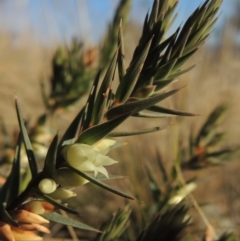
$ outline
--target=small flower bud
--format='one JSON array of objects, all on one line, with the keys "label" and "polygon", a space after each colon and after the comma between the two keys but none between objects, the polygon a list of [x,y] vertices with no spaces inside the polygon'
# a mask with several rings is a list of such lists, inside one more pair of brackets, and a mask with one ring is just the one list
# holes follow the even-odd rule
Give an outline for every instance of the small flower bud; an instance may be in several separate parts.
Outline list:
[{"label": "small flower bud", "polygon": [[47,179],[43,179],[40,181],[38,186],[41,192],[47,194],[49,194],[55,191],[57,187],[57,186],[56,182],[52,179],[45,178]]},{"label": "small flower bud", "polygon": [[52,193],[47,196],[49,196],[54,199],[66,199],[71,197],[76,196],[76,192],[75,194],[73,191],[62,188],[59,188],[57,189]]},{"label": "small flower bud", "polygon": [[55,208],[54,205],[51,204],[45,201],[33,200],[30,201],[21,206],[22,208],[23,209],[30,212],[37,214],[42,214],[49,213],[53,212]]},{"label": "small flower bud", "polygon": [[37,214],[21,209],[17,210],[12,214],[12,217],[18,221],[18,222],[27,223],[37,223],[39,224],[48,223],[50,222],[46,219],[42,217]]},{"label": "small flower bud", "polygon": [[45,213],[45,210],[43,206],[41,201],[30,201],[30,202],[26,204],[23,208],[26,210],[36,214],[40,214],[40,215]]}]

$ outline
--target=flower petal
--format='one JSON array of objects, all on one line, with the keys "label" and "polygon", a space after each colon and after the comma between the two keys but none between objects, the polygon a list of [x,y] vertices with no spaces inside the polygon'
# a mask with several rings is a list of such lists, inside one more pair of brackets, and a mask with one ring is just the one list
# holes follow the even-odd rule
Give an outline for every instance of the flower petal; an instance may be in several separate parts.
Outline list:
[{"label": "flower petal", "polygon": [[17,210],[14,214],[13,212],[13,217],[20,222],[29,223],[36,223],[40,224],[44,223],[48,223],[50,222],[46,219],[42,217],[37,214],[20,209],[21,210]]},{"label": "flower petal", "polygon": [[72,144],[74,145],[69,145],[64,147],[62,153],[67,162],[72,166],[76,168],[80,165],[81,165],[86,161],[92,161],[96,158],[97,154],[97,152],[91,146],[84,144]]},{"label": "flower petal", "polygon": [[95,167],[95,166],[92,162],[88,161],[85,162],[81,165],[77,167],[78,170],[83,171],[94,171]]},{"label": "flower petal", "polygon": [[42,240],[42,238],[34,233],[35,232],[27,231],[23,230],[19,228],[11,227],[12,231],[12,233],[16,241],[38,241]]},{"label": "flower petal", "polygon": [[97,158],[96,159],[94,164],[97,166],[102,166],[100,165],[104,166],[108,166],[116,163],[118,162],[113,159],[107,156],[101,155],[103,154],[98,154]]},{"label": "flower petal", "polygon": [[109,178],[108,173],[106,169],[107,168],[102,167],[104,166],[98,166],[100,167],[96,167],[95,171],[96,169],[95,173],[96,171],[95,177],[97,174],[97,172],[99,172],[106,176],[108,178]]},{"label": "flower petal", "polygon": [[30,212],[37,214],[44,214],[45,212],[45,210],[41,202],[42,201],[38,201],[35,200],[31,201],[25,204],[22,208]]},{"label": "flower petal", "polygon": [[15,241],[14,237],[11,231],[10,225],[9,224],[0,222],[0,238],[2,238],[7,241]]},{"label": "flower petal", "polygon": [[40,224],[39,224],[33,223],[35,224],[32,224],[36,229],[37,230],[44,233],[50,233],[50,230],[46,227]]},{"label": "flower petal", "polygon": [[46,227],[40,224],[33,223],[31,224],[21,224],[19,227],[19,228],[24,230],[27,231],[38,231],[46,233],[50,233],[50,230]]},{"label": "flower petal", "polygon": [[103,155],[106,155],[109,151],[111,148],[116,142],[115,140],[107,139],[103,139],[99,141],[93,145],[94,149],[96,150]]},{"label": "flower petal", "polygon": [[45,201],[33,200],[23,205],[22,208],[23,209],[36,214],[42,214],[46,213],[53,212],[55,208],[54,205],[51,204]]}]

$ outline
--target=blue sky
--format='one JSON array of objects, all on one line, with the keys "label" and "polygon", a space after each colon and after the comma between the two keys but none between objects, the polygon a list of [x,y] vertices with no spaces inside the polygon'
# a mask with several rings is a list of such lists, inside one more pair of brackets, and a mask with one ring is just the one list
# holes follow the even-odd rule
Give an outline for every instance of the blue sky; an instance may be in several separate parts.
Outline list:
[{"label": "blue sky", "polygon": [[[22,35],[20,33],[29,32],[42,42],[50,42],[54,40],[65,42],[72,38],[72,36],[78,36],[87,41],[93,42],[97,42],[103,34],[107,27],[108,23],[111,19],[118,1],[119,0],[17,0],[2,0],[0,3],[0,28],[10,30],[14,33],[16,37]],[[130,18],[135,21],[143,22],[146,13],[151,7],[153,0],[133,0],[133,3]],[[203,0],[180,0],[178,8],[180,14],[176,23],[182,23]],[[232,2],[237,0],[224,0],[221,10],[221,13],[217,28],[226,22],[226,20],[233,10],[233,6]]]}]

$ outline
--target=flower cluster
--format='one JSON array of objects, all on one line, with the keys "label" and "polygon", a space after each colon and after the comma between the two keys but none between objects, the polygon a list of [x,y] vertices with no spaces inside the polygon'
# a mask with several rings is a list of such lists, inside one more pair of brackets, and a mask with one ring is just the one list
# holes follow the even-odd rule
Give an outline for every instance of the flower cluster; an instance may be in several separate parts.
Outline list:
[{"label": "flower cluster", "polygon": [[4,222],[0,222],[0,240],[1,238],[5,241],[14,241],[18,240],[35,241],[41,240],[43,239],[32,231],[38,231],[46,233],[50,233],[50,230],[46,227],[41,224],[45,224],[49,223],[49,221],[35,213],[22,209],[19,210],[15,211],[10,215],[17,221],[18,221],[19,225],[18,227],[11,226],[10,224]]},{"label": "flower cluster", "polygon": [[[36,235],[33,231],[37,231],[49,233],[49,229],[42,225],[48,223],[49,221],[38,215],[40,215],[54,211],[55,207],[51,204],[42,200],[31,200],[12,213],[11,212],[11,217],[19,223],[18,227],[11,226],[10,224],[4,222],[0,222],[0,237],[7,241],[26,240],[43,240],[40,236]],[[108,172],[104,166],[107,166],[116,163],[116,161],[107,156],[106,156],[110,150],[116,146],[116,142],[114,140],[104,139],[91,146],[84,144],[78,144],[66,145],[63,149],[62,154],[68,164],[75,168],[84,172],[87,171],[93,171],[95,176],[100,172],[108,178]],[[88,181],[77,174],[68,168],[64,167],[57,170],[53,178],[44,178],[38,182],[38,189],[44,194],[55,200],[63,200],[75,196],[76,193],[68,189],[78,186],[83,185],[88,182]]]},{"label": "flower cluster", "polygon": [[116,146],[116,141],[108,139],[103,139],[98,142],[92,146],[84,144],[79,144],[77,143],[72,145],[68,145],[64,147],[62,153],[65,159],[68,163],[68,164],[77,169],[84,172],[87,171],[93,171],[95,176],[99,173],[101,173],[107,177],[108,177],[108,173],[105,167],[103,166],[108,166],[118,162],[114,160],[107,156],[106,156],[110,150]]}]

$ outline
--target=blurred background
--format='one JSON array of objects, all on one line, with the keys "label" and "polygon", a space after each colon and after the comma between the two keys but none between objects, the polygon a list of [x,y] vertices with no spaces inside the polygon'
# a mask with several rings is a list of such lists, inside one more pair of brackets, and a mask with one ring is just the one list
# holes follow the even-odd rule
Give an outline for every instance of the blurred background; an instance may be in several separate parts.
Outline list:
[{"label": "blurred background", "polygon": [[[0,108],[1,118],[5,121],[8,132],[18,127],[14,105],[14,97],[17,96],[26,117],[33,121],[45,111],[41,96],[40,79],[47,83],[51,73],[51,63],[54,52],[58,46],[71,44],[71,40],[75,37],[81,40],[86,48],[98,47],[103,40],[117,4],[118,0],[39,0],[1,0],[0,5]],[[125,130],[135,127],[150,127],[169,124],[175,124],[170,128],[156,133],[138,137],[129,137],[121,141],[129,143],[119,151],[113,152],[113,157],[119,161],[117,173],[129,176],[128,182],[114,181],[114,185],[132,191],[131,183],[137,183],[136,173],[140,173],[142,166],[138,163],[146,163],[154,168],[156,156],[156,147],[159,151],[166,166],[171,166],[176,157],[176,153],[180,141],[182,146],[186,145],[190,132],[196,133],[214,107],[223,102],[228,102],[228,109],[226,119],[220,128],[227,132],[226,145],[231,146],[240,145],[240,79],[240,0],[224,0],[221,9],[218,21],[208,41],[186,65],[191,66],[194,62],[197,66],[189,72],[181,76],[171,88],[187,86],[171,98],[164,102],[167,107],[195,113],[200,115],[195,117],[174,117],[167,119],[148,122],[138,120],[133,123],[130,119],[121,127]],[[222,231],[227,230],[238,232],[240,223],[240,202],[239,173],[240,167],[239,158],[237,158],[226,165],[219,167],[214,167],[187,174],[196,176],[201,180],[194,194],[199,203],[206,203],[203,208],[215,228]],[[88,215],[88,223],[95,225],[103,221],[106,213],[110,213],[125,201],[121,199],[91,186],[90,189],[79,190],[85,194],[79,196],[78,205],[84,207],[83,216]],[[129,21],[125,28],[126,58],[129,60],[140,35],[143,21],[147,12],[151,9],[152,1],[144,0],[133,0]],[[50,123],[50,127],[56,130],[64,127],[64,123],[69,122],[83,104],[84,100],[79,102],[65,112],[57,112]],[[174,29],[184,22],[197,6],[203,2],[199,0],[180,0],[178,8],[179,15],[172,28]],[[93,190],[100,199],[94,200],[86,206],[86,199],[91,199],[90,195]],[[204,230],[204,225],[200,223],[200,230]],[[106,200],[114,201],[108,203],[106,208]]]}]

